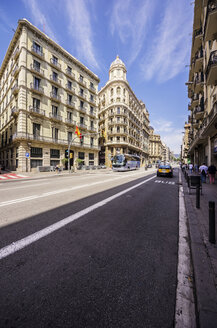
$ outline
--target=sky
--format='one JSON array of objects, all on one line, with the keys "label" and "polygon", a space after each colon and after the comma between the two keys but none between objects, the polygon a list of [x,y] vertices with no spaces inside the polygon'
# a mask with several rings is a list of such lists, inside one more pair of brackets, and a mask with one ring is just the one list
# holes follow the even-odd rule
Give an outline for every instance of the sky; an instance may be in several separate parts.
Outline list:
[{"label": "sky", "polygon": [[0,65],[1,65],[19,19],[25,18],[45,33],[85,65],[100,78],[99,90],[103,87],[108,80],[109,69],[110,65],[118,55],[125,64],[127,71],[127,79],[137,98],[145,103],[149,113],[150,124],[174,154],[179,154],[184,130],[184,125],[188,115],[187,107],[188,103],[187,88],[185,84],[188,80],[192,34],[194,3],[190,0],[91,0],[0,0],[0,38],[1,42],[0,57]]}]

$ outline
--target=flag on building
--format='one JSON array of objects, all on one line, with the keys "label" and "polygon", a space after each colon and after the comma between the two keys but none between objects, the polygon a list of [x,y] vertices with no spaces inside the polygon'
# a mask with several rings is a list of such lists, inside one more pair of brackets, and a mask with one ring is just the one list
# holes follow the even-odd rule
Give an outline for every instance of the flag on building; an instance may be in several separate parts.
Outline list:
[{"label": "flag on building", "polygon": [[76,125],[75,134],[77,134],[77,135],[81,140],[82,136],[81,133],[78,127]]}]

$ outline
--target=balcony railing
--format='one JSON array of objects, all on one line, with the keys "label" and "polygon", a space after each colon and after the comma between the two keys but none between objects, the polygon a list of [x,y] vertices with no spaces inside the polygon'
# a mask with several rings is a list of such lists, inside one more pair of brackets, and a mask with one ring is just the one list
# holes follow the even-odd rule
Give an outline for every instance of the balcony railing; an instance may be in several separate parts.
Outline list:
[{"label": "balcony railing", "polygon": [[215,81],[217,81],[217,50],[211,52],[207,68],[206,72],[206,76],[207,84],[215,84]]},{"label": "balcony railing", "polygon": [[50,92],[50,97],[55,100],[60,102],[61,101],[61,97],[57,94],[53,92]]},{"label": "balcony railing", "polygon": [[52,75],[50,75],[50,80],[53,81],[53,82],[58,84],[61,85],[61,80],[58,78]]},{"label": "balcony railing", "polygon": [[59,115],[51,112],[50,111],[49,116],[52,120],[53,119],[60,121],[62,121],[62,116]]},{"label": "balcony railing", "polygon": [[41,57],[44,57],[44,53],[43,53],[42,49],[38,48],[34,46],[32,46],[31,49],[33,52]]},{"label": "balcony railing", "polygon": [[75,79],[75,75],[71,70],[67,68],[65,71],[66,75],[67,75],[73,78],[74,79]]},{"label": "balcony railing", "polygon": [[42,94],[44,93],[44,89],[38,85],[34,84],[35,83],[30,83],[30,89],[31,89],[39,93],[43,93]]},{"label": "balcony railing", "polygon": [[39,74],[44,76],[44,70],[40,69],[41,68],[33,64],[31,64],[30,67],[30,69]]},{"label": "balcony railing", "polygon": [[82,123],[77,123],[77,126],[81,128],[82,129],[87,129],[87,125],[86,125]]},{"label": "balcony railing", "polygon": [[61,69],[61,66],[56,59],[52,58],[51,57],[50,62],[54,67],[55,67],[59,69]]},{"label": "balcony railing", "polygon": [[67,84],[65,86],[66,89],[74,93],[75,93],[75,88],[74,88],[71,86]]},{"label": "balcony railing", "polygon": [[69,100],[70,99],[66,99],[66,104],[71,107],[75,108],[75,103],[74,102]]},{"label": "balcony railing", "polygon": [[41,115],[45,116],[45,110],[43,110],[37,107],[29,106],[29,108],[30,112],[31,112]]},{"label": "balcony railing", "polygon": [[85,81],[81,78],[79,78],[78,81],[79,83],[85,86],[87,85]]},{"label": "balcony railing", "polygon": [[73,119],[67,118],[65,119],[65,123],[72,124],[72,125],[76,125],[76,121],[71,120]]}]

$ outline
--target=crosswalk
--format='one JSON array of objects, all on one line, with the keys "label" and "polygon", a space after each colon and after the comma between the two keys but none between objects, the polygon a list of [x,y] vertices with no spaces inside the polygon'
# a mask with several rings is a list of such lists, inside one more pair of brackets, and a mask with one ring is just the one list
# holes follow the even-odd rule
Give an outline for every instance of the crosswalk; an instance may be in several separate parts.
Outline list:
[{"label": "crosswalk", "polygon": [[12,173],[8,173],[6,174],[0,174],[0,181],[7,180],[18,179],[27,178],[29,177],[19,174]]}]

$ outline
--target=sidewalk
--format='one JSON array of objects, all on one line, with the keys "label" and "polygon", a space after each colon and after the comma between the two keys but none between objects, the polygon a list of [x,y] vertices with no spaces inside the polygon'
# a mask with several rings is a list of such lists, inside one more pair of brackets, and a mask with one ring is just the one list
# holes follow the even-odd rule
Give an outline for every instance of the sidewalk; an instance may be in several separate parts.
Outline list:
[{"label": "sidewalk", "polygon": [[[214,185],[210,185],[207,178],[207,183],[202,183],[202,195],[200,195],[200,209],[196,209],[196,191],[191,189],[191,193],[189,196],[187,183],[183,173],[181,173],[185,200],[186,210],[188,219],[190,239],[190,244],[192,259],[195,283],[196,305],[197,309],[198,325],[201,328],[217,328],[217,244],[211,244],[209,241],[209,201],[215,201],[215,210],[217,214],[217,179]],[[216,240],[217,238],[217,222],[216,224]]]}]

